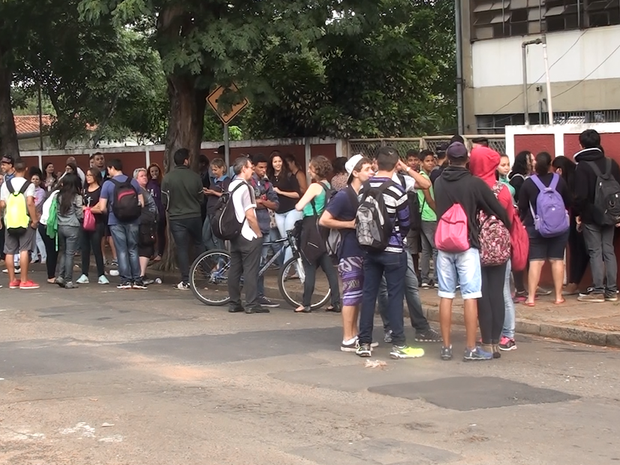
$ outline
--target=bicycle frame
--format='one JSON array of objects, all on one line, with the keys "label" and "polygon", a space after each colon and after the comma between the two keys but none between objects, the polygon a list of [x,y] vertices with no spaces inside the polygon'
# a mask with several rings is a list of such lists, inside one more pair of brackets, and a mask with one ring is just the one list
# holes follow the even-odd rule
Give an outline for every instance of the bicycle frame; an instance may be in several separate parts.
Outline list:
[{"label": "bicycle frame", "polygon": [[283,244],[283,246],[273,255],[269,261],[260,268],[259,272],[259,276],[262,276],[268,269],[281,255],[285,253],[286,245],[287,242],[292,251],[293,257],[299,257],[299,253],[295,239],[292,231],[287,231],[287,237],[285,238],[270,242],[263,243],[263,246],[269,246],[279,244]]}]

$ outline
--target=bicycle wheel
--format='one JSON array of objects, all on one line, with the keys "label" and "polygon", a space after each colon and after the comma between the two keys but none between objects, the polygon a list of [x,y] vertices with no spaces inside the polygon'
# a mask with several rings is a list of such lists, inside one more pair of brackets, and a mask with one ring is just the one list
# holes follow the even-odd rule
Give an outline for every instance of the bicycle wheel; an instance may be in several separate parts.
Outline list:
[{"label": "bicycle wheel", "polygon": [[230,300],[228,289],[228,273],[230,266],[230,254],[225,250],[212,250],[203,253],[195,260],[190,269],[190,278],[189,282],[191,290],[198,299],[206,305],[221,306],[228,304]]},{"label": "bicycle wheel", "polygon": [[[280,271],[278,282],[280,293],[289,304],[295,308],[302,306],[305,277],[305,273],[301,257],[292,257],[283,266]],[[314,291],[311,300],[311,308],[314,310],[318,309],[325,305],[330,299],[331,291],[327,278],[320,266],[317,270]]]}]

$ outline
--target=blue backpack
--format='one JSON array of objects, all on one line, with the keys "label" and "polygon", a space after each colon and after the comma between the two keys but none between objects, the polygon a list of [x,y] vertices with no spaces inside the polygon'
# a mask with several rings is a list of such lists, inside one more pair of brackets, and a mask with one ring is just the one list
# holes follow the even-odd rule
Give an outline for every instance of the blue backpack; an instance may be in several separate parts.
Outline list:
[{"label": "blue backpack", "polygon": [[533,175],[530,179],[534,182],[539,191],[536,203],[536,214],[530,202],[530,209],[534,222],[535,228],[543,238],[551,238],[559,236],[569,230],[570,224],[569,216],[562,197],[556,189],[560,178],[557,174],[553,174],[553,178],[548,188],[543,184],[537,175]]}]

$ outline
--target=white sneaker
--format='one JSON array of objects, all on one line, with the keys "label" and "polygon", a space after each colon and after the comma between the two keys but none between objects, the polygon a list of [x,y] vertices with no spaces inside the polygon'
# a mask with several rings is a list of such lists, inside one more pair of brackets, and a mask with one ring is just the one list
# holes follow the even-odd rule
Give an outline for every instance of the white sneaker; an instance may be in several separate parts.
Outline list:
[{"label": "white sneaker", "polygon": [[89,278],[84,274],[83,274],[77,279],[76,283],[81,284],[89,284]]},{"label": "white sneaker", "polygon": [[110,271],[109,269],[109,274],[114,277],[119,276],[119,271],[115,269],[111,269]]},{"label": "white sneaker", "polygon": [[176,289],[183,290],[190,290],[190,288],[189,284],[184,282],[181,282],[175,286]]},{"label": "white sneaker", "polygon": [[111,284],[109,282],[109,281],[105,275],[103,275],[98,278],[98,284],[103,285]]}]

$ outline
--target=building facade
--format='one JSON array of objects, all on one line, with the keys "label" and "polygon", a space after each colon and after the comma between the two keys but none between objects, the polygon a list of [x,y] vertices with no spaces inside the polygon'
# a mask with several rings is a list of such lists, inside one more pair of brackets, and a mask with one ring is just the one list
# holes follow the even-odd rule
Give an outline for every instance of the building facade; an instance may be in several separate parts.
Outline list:
[{"label": "building facade", "polygon": [[[523,43],[546,36],[552,104],[555,124],[620,122],[620,0],[460,0],[463,79],[463,116],[466,133],[504,133],[504,126],[524,124],[525,120],[523,77]],[[533,44],[526,47],[528,113],[531,124],[548,124],[547,109],[546,68],[541,44]]]}]

